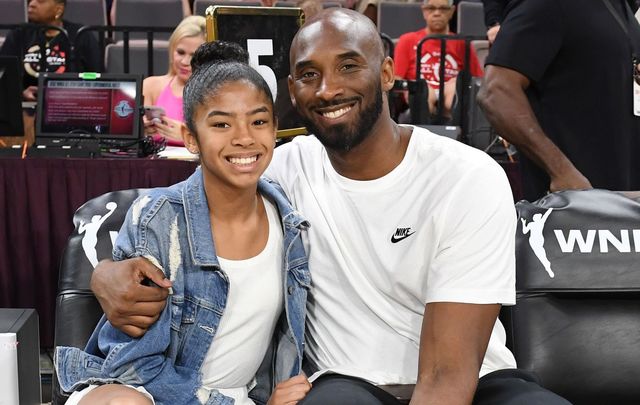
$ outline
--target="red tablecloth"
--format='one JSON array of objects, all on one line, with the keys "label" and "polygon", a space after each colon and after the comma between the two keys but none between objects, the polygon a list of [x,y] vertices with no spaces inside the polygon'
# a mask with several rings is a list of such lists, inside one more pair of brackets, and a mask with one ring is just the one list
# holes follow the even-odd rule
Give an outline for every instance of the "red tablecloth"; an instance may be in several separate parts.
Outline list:
[{"label": "red tablecloth", "polygon": [[40,316],[40,334],[42,347],[53,347],[54,315],[59,263],[68,237],[73,230],[72,218],[76,209],[89,199],[114,190],[165,186],[176,183],[188,177],[195,169],[197,163],[191,162],[156,159],[97,159],[1,158],[0,163],[0,307],[35,308]]}]

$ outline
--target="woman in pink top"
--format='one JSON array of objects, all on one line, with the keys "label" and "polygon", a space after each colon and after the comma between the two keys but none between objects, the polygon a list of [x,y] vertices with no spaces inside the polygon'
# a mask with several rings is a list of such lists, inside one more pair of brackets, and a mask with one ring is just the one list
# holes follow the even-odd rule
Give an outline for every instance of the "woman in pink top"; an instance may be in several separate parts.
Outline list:
[{"label": "woman in pink top", "polygon": [[155,140],[167,139],[167,145],[183,146],[181,127],[183,121],[182,102],[182,94],[186,81],[191,75],[191,59],[195,51],[205,40],[206,25],[204,16],[188,16],[176,27],[169,40],[169,70],[167,74],[160,76],[150,76],[144,80],[143,85],[144,105],[153,105],[164,108],[166,114],[162,118],[160,122],[156,120],[150,121],[144,118],[145,134],[153,136]]}]

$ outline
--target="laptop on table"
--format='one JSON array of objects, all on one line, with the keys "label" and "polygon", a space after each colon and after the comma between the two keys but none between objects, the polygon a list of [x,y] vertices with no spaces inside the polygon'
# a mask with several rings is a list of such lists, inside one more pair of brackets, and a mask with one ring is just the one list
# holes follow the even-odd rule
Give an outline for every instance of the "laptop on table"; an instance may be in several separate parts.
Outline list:
[{"label": "laptop on table", "polygon": [[61,74],[45,73],[39,76],[39,85],[35,132],[35,144],[30,155],[51,156],[101,157],[137,157],[141,135],[142,77],[135,74],[65,73]]}]

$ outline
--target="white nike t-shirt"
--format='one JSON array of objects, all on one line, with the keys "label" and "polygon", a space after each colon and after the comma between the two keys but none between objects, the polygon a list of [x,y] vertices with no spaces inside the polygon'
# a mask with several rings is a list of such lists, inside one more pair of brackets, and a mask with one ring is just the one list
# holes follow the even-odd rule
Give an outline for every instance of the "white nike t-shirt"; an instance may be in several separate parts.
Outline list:
[{"label": "white nike t-shirt", "polygon": [[[363,378],[377,384],[408,384],[416,382],[420,335],[425,303],[441,301],[486,304],[515,304],[515,271],[514,238],[516,216],[508,181],[502,168],[483,152],[420,128],[414,128],[405,158],[393,171],[381,178],[369,181],[355,181],[340,176],[332,167],[324,148],[315,137],[299,137],[277,149],[266,175],[280,183],[293,203],[311,223],[305,240],[313,282],[307,320],[307,356],[321,372],[331,371]],[[497,321],[491,337],[480,375],[499,369],[515,367],[515,360],[505,345],[505,329]]]}]

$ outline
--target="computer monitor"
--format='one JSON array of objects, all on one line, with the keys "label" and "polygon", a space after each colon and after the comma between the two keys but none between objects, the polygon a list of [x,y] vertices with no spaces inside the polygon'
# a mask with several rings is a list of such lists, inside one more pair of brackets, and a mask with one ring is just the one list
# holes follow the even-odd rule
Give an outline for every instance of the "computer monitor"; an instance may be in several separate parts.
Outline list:
[{"label": "computer monitor", "polygon": [[19,59],[13,56],[0,56],[0,136],[24,136],[24,131],[22,111],[22,84],[21,69]]},{"label": "computer monitor", "polygon": [[140,108],[142,104],[141,76],[134,74],[66,73],[60,74],[47,73],[39,75],[39,85],[36,124],[36,142],[52,138],[57,140],[86,138],[114,141],[137,141],[140,137]]}]

